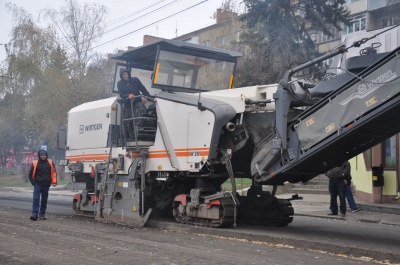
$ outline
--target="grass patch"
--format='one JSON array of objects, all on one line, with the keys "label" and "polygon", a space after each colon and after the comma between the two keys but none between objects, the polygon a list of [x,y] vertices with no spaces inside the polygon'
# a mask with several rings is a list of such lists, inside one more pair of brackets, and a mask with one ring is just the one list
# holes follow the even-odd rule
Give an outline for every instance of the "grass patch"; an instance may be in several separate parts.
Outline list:
[{"label": "grass patch", "polygon": [[[235,179],[236,185],[236,189],[239,190],[243,189],[248,188],[252,185],[252,181],[251,179],[237,178]],[[224,182],[221,186],[222,190],[225,191],[232,191],[232,185],[230,180],[228,178],[228,180]]]},{"label": "grass patch", "polygon": [[[10,187],[27,188],[31,188],[33,187],[29,181],[27,175],[26,177],[26,181],[25,181],[23,176],[21,173],[17,174],[5,173],[0,173],[0,187]],[[57,183],[59,185],[67,184],[69,182],[66,180],[58,180]]]}]

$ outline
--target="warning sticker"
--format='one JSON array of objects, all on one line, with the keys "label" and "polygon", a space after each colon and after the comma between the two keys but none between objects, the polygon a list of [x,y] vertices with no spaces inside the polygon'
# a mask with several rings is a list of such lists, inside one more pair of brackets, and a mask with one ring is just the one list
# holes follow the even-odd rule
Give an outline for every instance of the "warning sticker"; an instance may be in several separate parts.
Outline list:
[{"label": "warning sticker", "polygon": [[307,127],[311,125],[316,121],[314,120],[316,119],[312,118],[307,121],[306,122]]},{"label": "warning sticker", "polygon": [[375,104],[376,102],[377,104],[377,100],[376,97],[374,97],[372,98],[367,101],[366,102],[366,106],[369,107]]},{"label": "warning sticker", "polygon": [[325,128],[326,133],[327,133],[333,130],[335,127],[334,123],[332,123]]}]

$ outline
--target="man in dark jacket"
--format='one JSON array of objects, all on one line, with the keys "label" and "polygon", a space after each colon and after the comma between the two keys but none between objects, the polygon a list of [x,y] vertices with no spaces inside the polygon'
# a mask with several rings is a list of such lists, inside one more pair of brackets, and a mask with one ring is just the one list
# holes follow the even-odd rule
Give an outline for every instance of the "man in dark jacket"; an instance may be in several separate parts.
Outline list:
[{"label": "man in dark jacket", "polygon": [[[33,197],[32,214],[30,218],[31,220],[36,221],[38,218],[38,215],[41,220],[46,220],[45,214],[47,205],[48,195],[50,186],[51,184],[54,188],[57,184],[57,175],[55,167],[53,161],[50,159],[48,159],[48,155],[46,150],[40,150],[38,154],[39,159],[34,161],[33,160],[29,173],[29,179],[32,185],[34,186]],[[40,209],[39,206],[39,201],[40,203]]]},{"label": "man in dark jacket", "polygon": [[339,195],[340,207],[340,212],[342,217],[345,217],[346,213],[346,190],[345,181],[347,177],[350,173],[350,165],[348,161],[347,161],[342,164],[332,169],[326,173],[326,177],[327,175],[329,179],[330,204],[331,213],[328,215],[338,215],[338,211],[337,198]]},{"label": "man in dark jacket", "polygon": [[142,100],[139,96],[139,98],[132,99],[135,97],[133,96],[137,96],[141,94],[145,96],[150,96],[149,92],[147,90],[138,78],[130,76],[130,72],[129,71],[125,69],[121,69],[120,73],[120,77],[121,79],[117,84],[118,91],[122,99],[128,99],[128,97],[131,101],[133,99],[133,103],[137,103],[141,101]]},{"label": "man in dark jacket", "polygon": [[[121,99],[125,100],[124,105],[124,112],[125,118],[131,118],[133,113],[134,117],[142,117],[146,113],[146,109],[145,104],[147,103],[147,99],[144,97],[134,97],[141,95],[141,94],[150,98],[150,94],[138,78],[130,76],[130,72],[126,69],[120,69],[120,76],[121,80],[118,81],[117,86]],[[128,129],[129,135],[133,136],[134,134],[132,124],[128,124]],[[142,121],[140,118],[136,123],[138,126],[142,126]]]}]

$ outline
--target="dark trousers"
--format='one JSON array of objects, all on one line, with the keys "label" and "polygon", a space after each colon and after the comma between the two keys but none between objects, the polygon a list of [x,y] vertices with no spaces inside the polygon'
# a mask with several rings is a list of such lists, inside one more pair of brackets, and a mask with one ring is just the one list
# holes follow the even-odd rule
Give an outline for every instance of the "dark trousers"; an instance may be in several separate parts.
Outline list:
[{"label": "dark trousers", "polygon": [[[50,186],[51,185],[41,185],[37,183],[34,184],[33,199],[32,212],[32,216],[37,217],[38,215],[43,216],[45,216],[45,214],[47,206],[48,194]],[[40,206],[39,208],[39,204],[40,202]]]},{"label": "dark trousers", "polygon": [[334,215],[338,213],[337,197],[339,196],[340,206],[340,212],[343,214],[347,213],[346,212],[346,200],[345,202],[346,196],[345,190],[346,188],[343,179],[330,179],[329,182],[330,202],[330,209]]}]

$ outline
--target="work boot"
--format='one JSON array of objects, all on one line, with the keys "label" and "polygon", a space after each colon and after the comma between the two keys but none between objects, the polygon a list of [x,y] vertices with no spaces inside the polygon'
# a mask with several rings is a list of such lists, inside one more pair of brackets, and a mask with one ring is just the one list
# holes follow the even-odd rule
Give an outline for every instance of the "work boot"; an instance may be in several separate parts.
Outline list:
[{"label": "work boot", "polygon": [[36,216],[32,216],[31,215],[30,220],[35,221],[37,221],[38,217]]},{"label": "work boot", "polygon": [[41,220],[45,220],[48,219],[44,216],[40,216],[39,219]]}]

